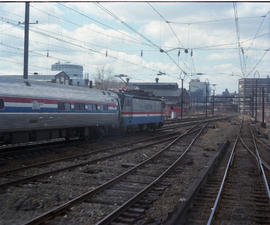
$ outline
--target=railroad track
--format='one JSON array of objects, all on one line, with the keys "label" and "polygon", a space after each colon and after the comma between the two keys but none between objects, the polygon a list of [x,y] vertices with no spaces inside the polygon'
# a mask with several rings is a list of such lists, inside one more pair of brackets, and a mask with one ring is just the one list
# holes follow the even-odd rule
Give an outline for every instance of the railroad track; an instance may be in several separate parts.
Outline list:
[{"label": "railroad track", "polygon": [[[175,137],[178,133],[177,129],[176,131],[165,134],[159,135],[149,138],[145,138],[124,144],[111,147],[104,148],[86,153],[82,153],[66,157],[62,157],[52,160],[44,161],[40,163],[36,163],[25,166],[23,166],[0,172],[0,179],[1,177],[0,185],[0,189],[3,189],[13,185],[21,184],[37,180],[44,177],[51,176],[60,172],[78,168],[86,165],[95,163],[99,161],[103,161],[115,157],[139,150],[144,148],[163,143],[169,141]],[[140,143],[140,146],[135,146],[128,150],[121,150],[121,148],[134,145],[134,144]],[[72,163],[69,166],[71,160],[79,160],[82,158],[81,162]],[[35,167],[37,171],[35,175],[33,171]],[[148,142],[144,145],[142,145],[143,142]],[[54,169],[50,169],[53,165]],[[62,165],[63,163],[68,165]],[[97,156],[94,158],[90,157]],[[149,141],[153,141],[149,143]],[[60,164],[60,166],[57,165]]]},{"label": "railroad track", "polygon": [[174,220],[167,224],[216,224],[270,224],[270,199],[269,184],[270,174],[267,168],[267,163],[260,158],[260,154],[256,142],[255,136],[245,123],[243,129],[235,141],[231,152],[227,152],[225,156],[219,165],[211,175],[207,178],[204,184],[197,188],[196,192],[194,192],[192,198],[179,214],[178,220]]},{"label": "railroad track", "polygon": [[[95,217],[94,221],[90,219],[90,224],[108,224],[114,221],[123,222],[128,220],[131,223],[144,212],[144,207],[156,198],[163,189],[166,188],[166,185],[157,186],[161,180],[171,172],[181,161],[184,156],[188,153],[192,146],[207,126],[207,124],[198,130],[194,127],[188,130],[185,133],[173,138],[174,140],[147,159],[132,166],[127,170],[104,183],[87,192],[86,192],[75,198],[23,224],[40,224],[49,221],[50,224],[68,223],[72,216],[76,218],[81,218],[88,215],[84,213],[80,214],[86,210],[92,213],[96,210],[96,205],[102,205],[102,208],[105,215]],[[186,148],[172,148],[178,141],[186,136],[190,142]],[[60,214],[67,213],[68,210],[69,217],[62,216],[56,217]],[[151,197],[146,200],[141,200],[146,194]],[[188,136],[190,133],[194,133],[194,128],[196,131],[192,138]]]},{"label": "railroad track", "polygon": [[[77,146],[84,145],[86,141],[78,140],[71,140],[67,141],[62,139],[55,139],[57,140],[52,140],[36,142],[23,143],[11,145],[4,145],[0,146],[0,159],[1,161],[12,160],[24,156],[28,157],[34,154],[39,154],[45,152],[52,151],[56,151],[55,149],[59,150],[67,147],[67,145],[71,146]],[[175,121],[174,120],[173,125],[165,125],[161,128],[156,131],[160,132],[179,128],[179,126],[184,127],[193,125],[197,123],[210,121],[214,119],[227,118],[229,117],[216,117],[212,118],[212,117],[207,119],[203,118],[195,118],[187,119],[179,121]],[[144,134],[149,134],[149,132],[144,132]],[[141,134],[141,132],[137,132],[137,133]]]},{"label": "railroad track", "polygon": [[[148,138],[144,138],[139,141],[131,142],[116,146],[113,147],[109,147],[86,153],[79,154],[75,156],[66,157],[39,163],[35,163],[27,166],[20,167],[5,171],[0,172],[1,181],[0,182],[0,189],[4,189],[12,186],[27,183],[35,180],[54,175],[61,172],[76,169],[84,166],[93,164],[114,158],[119,156],[136,152],[142,149],[148,148],[152,146],[168,142],[180,134],[177,129],[176,131]],[[80,162],[72,163],[75,159],[79,159],[81,158],[86,158]],[[36,169],[38,172],[34,174],[33,169]],[[128,149],[122,149],[128,147]],[[53,169],[50,168],[53,167]]]},{"label": "railroad track", "polygon": [[[190,117],[182,119],[177,118],[177,119],[166,120],[165,123],[166,124],[170,124],[182,122],[185,122],[194,121],[207,119],[205,118],[205,114],[201,114],[203,115],[199,115],[195,117]],[[218,117],[218,115],[214,115],[213,117],[212,115],[207,118],[214,118]]]},{"label": "railroad track", "polygon": [[205,118],[201,119],[201,118],[197,120],[193,121],[178,122],[174,122],[173,125],[168,124],[163,127],[159,129],[159,131],[163,131],[177,128],[180,124],[183,128],[183,126],[190,126],[198,123],[207,122],[212,122],[220,120],[224,120],[232,118],[234,116],[227,116],[219,117],[213,116],[215,117]]}]

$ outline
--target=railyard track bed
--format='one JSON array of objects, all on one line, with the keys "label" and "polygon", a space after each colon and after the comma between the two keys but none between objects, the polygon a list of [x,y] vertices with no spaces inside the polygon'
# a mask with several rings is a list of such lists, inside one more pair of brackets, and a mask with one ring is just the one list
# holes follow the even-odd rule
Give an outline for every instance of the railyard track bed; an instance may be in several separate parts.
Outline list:
[{"label": "railyard track bed", "polygon": [[[167,135],[168,137],[174,133],[177,128],[181,133],[181,128],[192,125],[204,120],[198,121],[177,123],[171,128],[154,132],[150,132],[138,133],[130,135],[123,137],[114,137],[105,139],[101,139],[97,142],[91,144],[87,142],[77,141],[65,143],[51,143],[47,146],[43,146],[32,147],[29,149],[25,149],[25,145],[22,150],[20,149],[14,150],[7,154],[5,153],[0,157],[1,167],[0,176],[3,175],[3,172],[12,170],[13,171],[20,168],[24,169],[34,167],[44,166],[49,164],[58,162],[62,161],[73,160],[78,158],[87,157],[94,154],[107,151],[114,149],[133,145],[144,141],[153,139]],[[212,121],[212,118],[209,118],[208,121]]]},{"label": "railyard track bed", "polygon": [[246,122],[243,126],[241,131],[235,140],[233,145],[230,146],[230,151],[225,152],[225,157],[223,157],[212,172],[205,175],[189,195],[189,200],[183,203],[178,203],[178,207],[175,209],[174,214],[165,224],[183,224],[238,224],[252,225],[259,224],[270,224],[270,205],[269,178],[270,180],[269,166],[261,151],[254,134],[253,128]]},{"label": "railyard track bed", "polygon": [[[137,163],[150,157],[149,151],[139,152],[137,158],[133,155],[117,157],[94,165],[87,165],[76,170],[63,172],[45,179],[42,179],[15,187],[11,187],[1,192],[0,200],[1,205],[4,206],[1,210],[1,216],[3,224],[20,224],[48,210],[60,205],[60,204],[77,196],[82,193],[99,185],[110,179],[114,176],[132,167]],[[198,171],[206,166],[210,158],[216,153],[217,147],[217,143],[222,143],[229,135],[236,130],[237,122],[215,122],[216,129],[210,129],[194,146],[201,155],[193,154],[183,161],[183,165],[191,165],[194,171],[191,174],[186,166],[184,166],[178,171],[181,176],[184,174],[187,180],[183,181],[176,185],[161,185],[161,187],[157,187],[159,194],[153,194],[161,197],[149,203],[147,209],[143,210],[145,216],[141,220],[145,222],[147,221],[164,219],[169,212],[172,211],[172,203],[163,204],[167,210],[162,209],[162,214],[156,204],[161,199],[165,197],[162,195],[171,189],[171,199],[179,199],[174,191],[180,193],[188,189],[188,185],[195,179]],[[97,210],[89,214],[85,212],[87,216],[80,222],[94,221],[98,221],[105,213],[101,204],[97,202],[95,206]],[[55,224],[63,223],[68,218],[68,223],[79,224],[76,218],[70,216],[73,214],[68,213]],[[218,135],[216,142],[209,145],[208,135],[213,136],[216,131],[224,131],[222,135]],[[177,175],[171,174],[171,179],[175,181]],[[121,191],[113,192],[117,196],[121,195]],[[183,147],[188,144],[183,143],[178,146]],[[85,202],[78,207],[84,207],[81,205],[87,204]]]},{"label": "railyard track bed", "polygon": [[[4,161],[10,159],[12,160],[17,158],[35,154],[37,153],[40,154],[45,153],[49,151],[58,151],[54,149],[59,149],[63,152],[68,145],[75,146],[84,144],[85,146],[85,141],[76,140],[70,141],[66,141],[62,138],[57,138],[59,139],[48,140],[33,142],[4,145],[0,145],[0,157],[2,165]],[[177,119],[171,120],[166,121],[166,122],[162,128],[158,129],[158,132],[166,131],[172,129],[179,127],[179,125],[186,126],[191,125],[197,122],[204,121],[206,118],[201,116],[199,117],[186,118],[181,120]],[[142,131],[136,132],[128,133],[123,137],[126,139],[130,138],[134,139],[134,136],[142,137],[147,135],[151,136],[153,132],[146,131],[142,132]],[[109,138],[105,138],[118,143],[122,139],[120,135],[119,140],[115,140],[115,137]],[[209,116],[208,119],[219,117],[217,116]],[[96,138],[89,141],[96,143]],[[100,140],[104,141],[104,137]]]}]

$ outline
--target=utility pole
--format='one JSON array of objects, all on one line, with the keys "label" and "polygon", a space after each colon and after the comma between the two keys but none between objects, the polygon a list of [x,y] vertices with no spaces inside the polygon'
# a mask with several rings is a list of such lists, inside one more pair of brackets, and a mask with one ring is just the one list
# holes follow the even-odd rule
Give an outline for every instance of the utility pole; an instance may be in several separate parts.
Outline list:
[{"label": "utility pole", "polygon": [[262,122],[261,126],[264,127],[265,127],[264,115],[265,113],[265,107],[264,103],[265,105],[264,98],[264,87],[262,87]]},{"label": "utility pole", "polygon": [[206,94],[205,107],[205,115],[207,119],[207,98],[208,90],[207,86],[208,86],[206,82]]},{"label": "utility pole", "polygon": [[251,116],[254,117],[254,85],[252,85],[252,90],[251,103]]},{"label": "utility pole", "polygon": [[213,103],[212,101],[212,115],[214,115],[214,109],[215,95],[215,90],[213,90],[213,94],[212,99]]},{"label": "utility pole", "polygon": [[24,24],[25,28],[24,33],[24,70],[23,77],[24,79],[28,79],[28,57],[29,41],[29,2],[26,2],[25,5],[25,20]]},{"label": "utility pole", "polygon": [[185,79],[181,79],[181,120],[183,116],[183,80]]},{"label": "utility pole", "polygon": [[257,85],[258,79],[256,79],[255,90],[255,124],[257,121]]}]

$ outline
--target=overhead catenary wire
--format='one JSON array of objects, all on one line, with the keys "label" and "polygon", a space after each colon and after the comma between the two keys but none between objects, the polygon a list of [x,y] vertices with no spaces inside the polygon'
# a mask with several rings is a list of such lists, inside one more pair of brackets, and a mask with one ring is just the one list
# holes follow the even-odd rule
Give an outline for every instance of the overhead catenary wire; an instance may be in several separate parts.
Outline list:
[{"label": "overhead catenary wire", "polygon": [[175,32],[170,23],[157,9],[148,2],[146,3],[160,16],[169,27],[171,31],[176,38],[179,44],[179,45],[183,47],[183,45]]},{"label": "overhead catenary wire", "polygon": [[[142,43],[141,41],[131,38],[130,35],[126,34],[122,32],[121,34],[126,36],[130,38],[131,39],[122,38],[124,37],[115,36],[111,34],[106,33],[97,31],[97,30],[87,27],[87,29],[91,30],[93,32],[103,36],[107,38],[109,37],[122,42],[124,41],[132,43],[132,45],[136,44],[137,45],[146,45],[151,47],[150,45],[146,43]],[[81,25],[72,21],[62,18],[52,14],[45,11],[32,5],[30,6],[37,10],[47,15],[58,19],[59,20],[63,21],[63,22],[71,24],[79,28],[81,27]],[[112,29],[116,33],[122,31],[119,31],[113,28],[109,28]],[[97,44],[94,45],[98,46]]]},{"label": "overhead catenary wire", "polygon": [[[88,26],[87,29],[89,29],[94,32],[103,36],[108,37],[109,37],[121,40],[121,41],[125,40],[123,41],[131,42],[133,44],[144,44],[146,43],[142,43],[139,41],[131,39],[119,38],[121,37],[110,35],[112,34],[107,34],[102,32],[96,31],[98,30],[90,29]],[[57,19],[67,23],[72,24],[72,25],[77,27],[81,27],[81,25],[72,21],[62,18],[47,12],[46,11],[36,7],[32,5],[31,6],[31,7],[47,15],[52,17],[57,18]],[[115,29],[113,30],[116,32],[118,32]],[[72,10],[72,8],[69,9]],[[147,45],[149,46],[148,43]]]},{"label": "overhead catenary wire", "polygon": [[[236,31],[237,41],[238,51],[240,63],[240,66],[243,77],[245,77],[246,66],[245,63],[245,58],[243,49],[241,48],[240,41],[240,34],[238,20],[238,16],[237,7],[236,3],[233,3],[234,12],[235,22]],[[243,58],[242,56],[243,54]]]},{"label": "overhead catenary wire", "polygon": [[[221,22],[235,20],[232,18],[222,18],[224,19],[220,19],[208,20],[204,21],[188,22],[182,22],[168,21],[169,23],[183,25],[190,25],[188,24],[193,25],[197,24],[212,23]],[[238,17],[238,19],[256,19],[261,17],[263,16],[255,16],[251,17]]]},{"label": "overhead catenary wire", "polygon": [[249,46],[246,50],[246,60],[248,56],[248,54],[247,56],[248,52],[253,44],[263,25],[266,18],[270,12],[269,10],[264,16],[262,16],[263,19],[262,20],[258,27],[258,29],[257,29],[253,38]]},{"label": "overhead catenary wire", "polygon": [[247,75],[247,77],[254,72],[257,67],[261,62],[266,55],[270,50],[270,48],[266,50],[265,50],[264,54],[262,56],[258,61],[253,67]]},{"label": "overhead catenary wire", "polygon": [[148,42],[158,49],[159,51],[163,53],[164,52],[168,57],[179,69],[185,73],[186,73],[177,63],[169,54],[170,53],[165,52],[162,48],[149,39],[139,32],[132,27],[128,24],[122,20],[116,15],[106,8],[99,3],[95,3],[98,7],[104,11],[115,19],[122,23],[125,26],[141,37]]},{"label": "overhead catenary wire", "polygon": [[[159,15],[168,26],[175,37],[179,45],[179,46],[183,48],[183,44],[182,43],[178,37],[176,33],[172,27],[170,23],[157,9],[148,2],[147,4]],[[184,67],[185,65],[187,69],[189,69],[187,64],[183,61]],[[178,60],[179,60],[180,56],[178,53]],[[182,68],[179,70],[183,71]],[[178,65],[179,65],[179,61],[178,61]]]},{"label": "overhead catenary wire", "polygon": [[150,45],[139,40],[130,35],[127,34],[121,31],[117,30],[111,26],[97,20],[83,13],[76,9],[70,7],[61,3],[57,3],[60,5],[72,11],[73,11],[78,14],[96,23],[113,30],[116,32],[117,32],[130,38],[130,40],[136,41],[138,43],[144,44],[150,46]]},{"label": "overhead catenary wire", "polygon": [[161,50],[161,47],[156,44],[142,34],[133,28],[125,22],[122,20],[117,16],[109,10],[100,4],[101,3],[96,2],[95,4],[102,10],[108,14],[112,17],[120,22],[125,26],[131,30],[135,33],[139,35],[142,38],[148,42],[153,46],[155,47],[159,50]]},{"label": "overhead catenary wire", "polygon": [[[31,31],[38,34],[54,39],[60,42],[63,42],[79,48],[89,51],[93,53],[99,54],[104,56],[106,54],[101,52],[85,46],[75,43],[62,39],[46,33],[46,32],[39,28],[30,28],[30,32]],[[121,59],[115,56],[110,55],[107,57],[109,57],[116,60],[125,62],[126,63],[137,66],[148,69],[149,70],[158,72],[160,70],[156,70],[152,68],[150,68],[141,64],[134,63],[124,59]],[[17,25],[9,21],[8,23],[12,25]],[[8,18],[7,20],[6,17],[4,21],[7,22]],[[1,20],[4,18],[2,17],[0,20]]]},{"label": "overhead catenary wire", "polygon": [[[214,50],[214,48],[218,47],[229,46],[233,46],[237,44],[237,42],[234,42],[230,43],[225,43],[213,45],[199,46],[191,47],[187,49],[200,50]],[[164,46],[165,51],[169,51],[181,49],[185,49],[183,48],[168,46]],[[270,34],[270,32],[267,32],[257,36],[255,39],[261,38]],[[239,42],[242,44],[253,40],[253,38],[252,38],[245,40]],[[238,47],[234,47],[234,48],[231,47],[227,49],[238,49]],[[263,50],[262,48],[261,50]],[[166,50],[167,49],[169,50]]]},{"label": "overhead catenary wire", "polygon": [[[66,59],[65,59],[61,57],[61,58],[50,55],[43,54],[37,51],[31,50],[29,50],[29,54],[30,53],[41,56],[49,58],[52,58],[58,60],[71,61]],[[0,45],[4,46],[8,48],[15,49],[23,52],[24,50],[25,49],[9,45],[5,43],[1,42],[0,41]]]}]

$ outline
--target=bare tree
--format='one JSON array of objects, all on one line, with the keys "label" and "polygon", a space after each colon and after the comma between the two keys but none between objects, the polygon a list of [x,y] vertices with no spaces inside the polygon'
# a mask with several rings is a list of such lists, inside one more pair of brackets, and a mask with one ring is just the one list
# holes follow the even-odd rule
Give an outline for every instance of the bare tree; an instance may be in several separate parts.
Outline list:
[{"label": "bare tree", "polygon": [[95,87],[98,89],[108,90],[109,89],[113,89],[121,87],[121,83],[117,81],[113,75],[113,71],[110,67],[106,69],[104,65],[102,66],[97,68],[97,72],[94,79],[95,83]]}]

